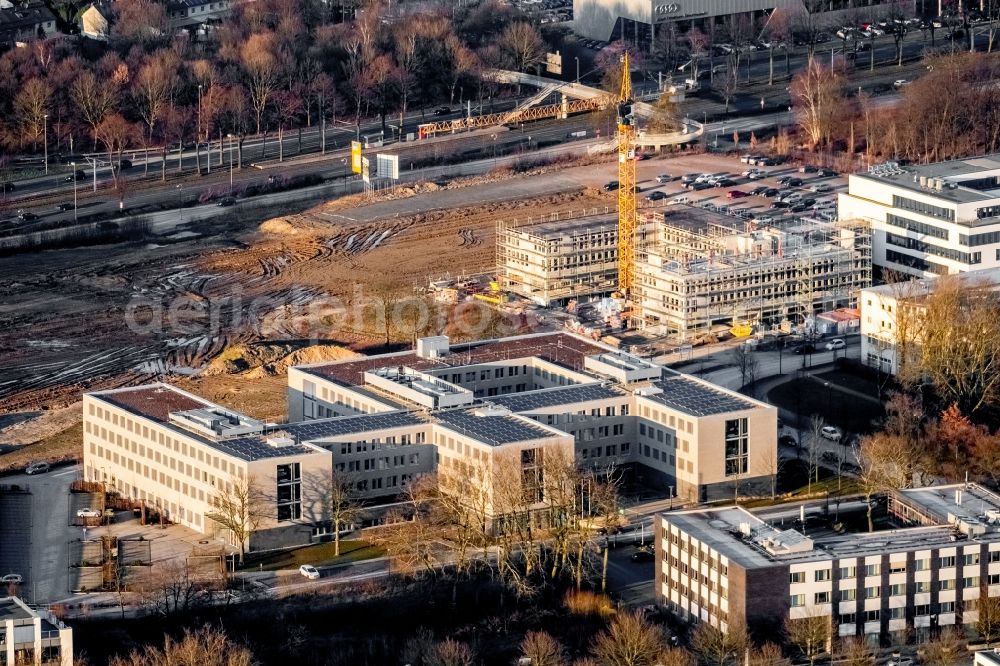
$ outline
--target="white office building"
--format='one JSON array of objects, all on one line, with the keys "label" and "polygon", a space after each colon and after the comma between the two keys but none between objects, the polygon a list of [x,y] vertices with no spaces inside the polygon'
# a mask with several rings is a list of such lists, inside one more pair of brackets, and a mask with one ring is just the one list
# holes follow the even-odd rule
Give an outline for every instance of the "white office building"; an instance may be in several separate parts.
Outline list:
[{"label": "white office building", "polygon": [[68,627],[46,610],[33,610],[17,597],[0,597],[0,666],[31,666],[38,664],[65,666],[72,666],[74,662],[72,629]]},{"label": "white office building", "polygon": [[976,269],[1000,267],[1000,154],[924,165],[900,166],[892,162],[871,167],[867,173],[849,175],[848,193],[839,194],[839,215],[842,220],[866,220],[872,225],[873,263],[883,270],[920,277],[959,273]]}]

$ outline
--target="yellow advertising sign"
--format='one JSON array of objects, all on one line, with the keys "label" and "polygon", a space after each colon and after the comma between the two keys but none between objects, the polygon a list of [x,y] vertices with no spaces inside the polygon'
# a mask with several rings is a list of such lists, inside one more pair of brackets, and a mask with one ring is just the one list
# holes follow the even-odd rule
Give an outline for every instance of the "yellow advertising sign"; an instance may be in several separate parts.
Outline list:
[{"label": "yellow advertising sign", "polygon": [[362,169],[361,146],[361,141],[351,141],[351,167],[353,173],[361,173]]}]

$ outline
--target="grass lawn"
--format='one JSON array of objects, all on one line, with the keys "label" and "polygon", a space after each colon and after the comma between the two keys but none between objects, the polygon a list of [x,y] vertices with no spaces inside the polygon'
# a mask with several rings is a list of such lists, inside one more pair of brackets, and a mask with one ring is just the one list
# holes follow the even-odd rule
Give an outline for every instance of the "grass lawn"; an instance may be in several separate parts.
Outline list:
[{"label": "grass lawn", "polygon": [[311,564],[317,566],[327,566],[347,563],[379,557],[385,555],[385,549],[381,547],[362,540],[341,540],[340,545],[340,557],[334,556],[335,545],[332,541],[273,553],[255,554],[247,554],[246,568],[261,568],[265,570],[296,569],[303,564]]},{"label": "grass lawn", "polygon": [[810,414],[818,414],[828,422],[847,432],[860,433],[868,433],[874,430],[873,421],[883,418],[884,412],[881,403],[874,398],[866,399],[840,391],[834,381],[829,381],[829,386],[824,386],[823,380],[808,377],[793,379],[775,387],[768,392],[768,400],[773,404],[800,415],[802,427],[808,428]]},{"label": "grass lawn", "polygon": [[59,462],[80,458],[82,454],[82,443],[83,427],[81,422],[70,427],[47,438],[31,444],[20,446],[15,450],[0,456],[0,471],[22,471],[27,464],[34,461]]}]

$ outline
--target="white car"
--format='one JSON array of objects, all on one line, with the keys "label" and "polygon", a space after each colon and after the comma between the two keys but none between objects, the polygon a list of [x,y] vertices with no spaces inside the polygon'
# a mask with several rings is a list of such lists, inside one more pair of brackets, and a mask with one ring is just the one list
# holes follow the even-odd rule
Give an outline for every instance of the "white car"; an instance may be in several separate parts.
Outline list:
[{"label": "white car", "polygon": [[320,578],[320,573],[317,568],[312,565],[304,564],[299,567],[299,573],[306,578],[311,580],[315,580]]},{"label": "white car", "polygon": [[675,180],[668,174],[661,174],[656,177],[656,182],[659,184],[663,184]]},{"label": "white car", "polygon": [[759,170],[756,170],[746,176],[751,180],[758,180],[763,179],[768,177],[768,172]]},{"label": "white car", "polygon": [[902,79],[894,81],[893,86],[896,90],[906,86],[910,83],[908,80]]},{"label": "white car", "polygon": [[690,199],[687,195],[681,195],[674,198],[671,203],[674,204],[685,204],[689,203]]},{"label": "white car", "polygon": [[826,183],[822,183],[820,184],[812,185],[809,190],[814,193],[826,193],[832,190],[832,186]]},{"label": "white car", "polygon": [[801,194],[797,192],[792,192],[780,198],[780,201],[786,202],[790,204],[796,203],[803,198]]},{"label": "white car", "polygon": [[84,508],[77,510],[76,515],[79,518],[98,518],[102,515],[100,511],[96,509],[90,508]]},{"label": "white car", "polygon": [[694,182],[699,183],[708,182],[719,177],[714,174],[710,173],[703,173],[696,178]]},{"label": "white car", "polygon": [[825,346],[826,350],[831,351],[839,349],[844,349],[846,346],[845,340],[837,338],[830,341]]},{"label": "white car", "polygon": [[17,585],[22,583],[23,579],[20,574],[11,573],[0,577],[0,584],[8,585],[13,584]]},{"label": "white car", "polygon": [[839,441],[841,438],[841,432],[836,427],[830,426],[823,426],[820,433],[823,438],[828,440],[835,441]]}]

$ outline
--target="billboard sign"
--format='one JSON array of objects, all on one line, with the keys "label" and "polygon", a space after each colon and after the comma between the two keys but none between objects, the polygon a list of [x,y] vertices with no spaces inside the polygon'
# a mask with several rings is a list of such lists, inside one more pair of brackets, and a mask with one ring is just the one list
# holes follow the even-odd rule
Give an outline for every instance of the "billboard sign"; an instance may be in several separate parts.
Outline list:
[{"label": "billboard sign", "polygon": [[365,183],[370,183],[371,178],[370,173],[369,159],[366,157],[361,157],[361,170],[362,178]]},{"label": "billboard sign", "polygon": [[551,74],[562,75],[562,58],[560,52],[546,53],[546,71]]},{"label": "billboard sign", "polygon": [[351,165],[353,173],[362,173],[362,158],[361,154],[362,146],[360,141],[351,141]]},{"label": "billboard sign", "polygon": [[399,180],[399,159],[398,155],[382,154],[380,153],[376,155],[376,165],[377,167],[376,174],[378,178],[386,178],[394,180]]}]

